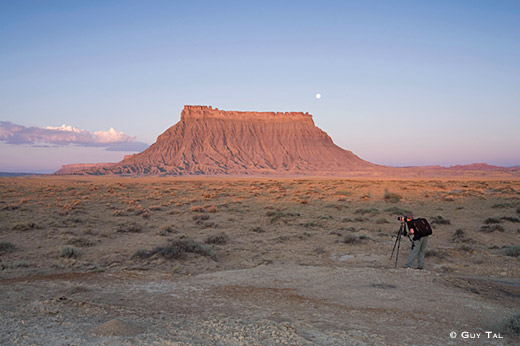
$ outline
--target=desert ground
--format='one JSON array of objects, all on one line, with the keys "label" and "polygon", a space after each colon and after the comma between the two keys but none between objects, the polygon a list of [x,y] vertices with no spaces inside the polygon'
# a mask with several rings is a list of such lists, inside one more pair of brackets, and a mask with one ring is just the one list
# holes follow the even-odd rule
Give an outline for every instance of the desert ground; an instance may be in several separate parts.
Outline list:
[{"label": "desert ground", "polygon": [[[67,176],[0,178],[0,344],[5,345],[383,345],[513,345],[519,342],[520,312],[520,181],[485,178],[386,180],[323,178],[134,178]],[[402,237],[397,264],[390,258],[400,224],[396,217],[408,213],[429,219],[434,231],[429,238],[425,270],[403,269],[410,246],[409,239]]]}]

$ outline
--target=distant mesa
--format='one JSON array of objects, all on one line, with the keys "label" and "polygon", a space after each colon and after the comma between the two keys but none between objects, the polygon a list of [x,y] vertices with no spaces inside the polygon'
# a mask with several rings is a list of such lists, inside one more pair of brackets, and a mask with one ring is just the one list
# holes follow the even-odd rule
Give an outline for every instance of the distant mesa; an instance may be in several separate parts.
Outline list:
[{"label": "distant mesa", "polygon": [[313,174],[317,175],[344,172],[353,172],[371,174],[383,167],[364,161],[351,152],[338,147],[324,131],[316,127],[310,114],[299,112],[251,112],[225,111],[205,106],[185,106],[181,114],[181,120],[158,137],[156,142],[143,152],[126,157],[120,163],[89,165],[66,165],[55,174],[126,175],[303,175]]},{"label": "distant mesa", "polygon": [[341,148],[334,144],[330,136],[315,125],[311,114],[300,112],[255,112],[225,111],[206,106],[185,106],[181,113],[181,120],[158,137],[156,142],[141,153],[126,156],[121,162],[113,163],[64,165],[56,174],[107,175],[154,175],[158,176],[205,175],[229,175],[233,176],[252,175],[270,175],[277,176],[298,175],[325,176],[329,175],[346,176],[439,176],[456,174],[461,175],[468,171],[495,171],[520,176],[520,170],[479,164],[446,168],[441,166],[396,168],[377,165],[363,160],[350,151]]}]

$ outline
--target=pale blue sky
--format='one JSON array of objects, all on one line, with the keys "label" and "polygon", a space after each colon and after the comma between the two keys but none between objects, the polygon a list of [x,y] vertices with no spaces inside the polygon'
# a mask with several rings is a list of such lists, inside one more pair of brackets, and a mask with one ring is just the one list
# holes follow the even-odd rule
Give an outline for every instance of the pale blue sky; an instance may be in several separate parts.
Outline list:
[{"label": "pale blue sky", "polygon": [[[371,162],[390,165],[464,164],[478,162],[509,166],[520,165],[520,28],[520,1],[140,1],[23,1],[0,1],[0,120],[29,128],[68,125],[93,133],[114,128],[140,142],[153,143],[157,136],[180,119],[180,112],[185,104],[210,105],[224,110],[301,111],[313,113],[315,123],[329,134],[338,145]],[[117,161],[128,151],[109,151],[97,146],[34,147],[29,144],[10,144],[0,141],[0,171],[52,171],[67,163]],[[319,101],[313,97],[318,91],[323,95]]]}]

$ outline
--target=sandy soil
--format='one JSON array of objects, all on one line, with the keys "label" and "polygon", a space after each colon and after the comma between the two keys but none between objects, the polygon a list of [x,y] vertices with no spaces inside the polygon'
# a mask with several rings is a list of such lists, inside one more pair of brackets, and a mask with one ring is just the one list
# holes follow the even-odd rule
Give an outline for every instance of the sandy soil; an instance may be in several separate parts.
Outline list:
[{"label": "sandy soil", "polygon": [[[298,179],[141,179],[43,177],[0,179],[0,344],[27,345],[143,344],[172,345],[196,344],[252,345],[447,345],[470,344],[512,345],[518,342],[514,335],[506,334],[503,323],[520,312],[520,258],[513,251],[520,243],[520,181],[484,180],[406,180]],[[425,270],[401,269],[410,246],[408,240],[403,238],[397,270],[389,258],[399,224],[395,216],[410,211],[433,222],[434,234],[430,238]]]}]

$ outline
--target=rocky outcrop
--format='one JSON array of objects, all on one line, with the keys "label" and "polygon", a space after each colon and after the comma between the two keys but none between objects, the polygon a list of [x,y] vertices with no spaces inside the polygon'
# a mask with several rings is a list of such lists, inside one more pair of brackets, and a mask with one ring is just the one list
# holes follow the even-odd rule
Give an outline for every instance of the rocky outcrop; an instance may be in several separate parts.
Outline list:
[{"label": "rocky outcrop", "polygon": [[316,127],[310,114],[298,112],[252,112],[224,111],[204,106],[185,106],[181,114],[181,120],[158,137],[156,142],[143,152],[131,156],[114,165],[91,168],[81,171],[85,174],[102,175],[108,174],[129,175],[264,175],[315,175],[351,172],[370,175],[385,167],[372,164],[359,158],[351,152],[338,147],[324,131]]}]

